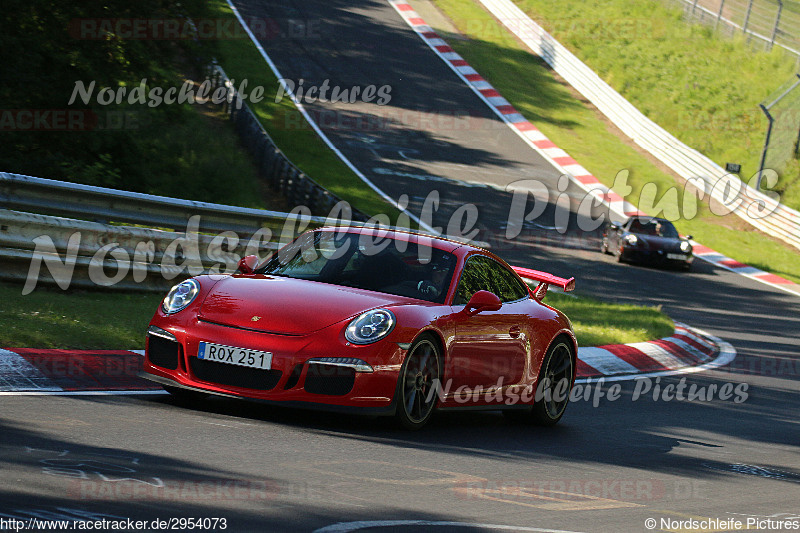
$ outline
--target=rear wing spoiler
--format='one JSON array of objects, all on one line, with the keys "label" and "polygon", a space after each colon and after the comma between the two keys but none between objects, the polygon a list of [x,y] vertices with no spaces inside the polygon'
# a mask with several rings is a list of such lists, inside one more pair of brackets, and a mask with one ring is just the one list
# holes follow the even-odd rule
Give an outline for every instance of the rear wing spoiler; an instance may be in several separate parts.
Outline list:
[{"label": "rear wing spoiler", "polygon": [[[538,282],[540,285],[554,285],[560,287],[563,291],[568,292],[574,290],[575,286],[575,278],[573,277],[566,279],[544,272],[521,267],[511,267],[521,278]],[[538,288],[535,292],[538,292]]]}]

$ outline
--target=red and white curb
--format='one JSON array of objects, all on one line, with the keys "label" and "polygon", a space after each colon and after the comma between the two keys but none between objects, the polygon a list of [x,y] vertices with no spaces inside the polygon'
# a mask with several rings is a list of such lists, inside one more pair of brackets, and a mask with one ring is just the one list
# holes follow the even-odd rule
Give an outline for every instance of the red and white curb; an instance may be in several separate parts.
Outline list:
[{"label": "red and white curb", "polygon": [[[590,194],[610,207],[612,211],[625,217],[645,214],[618,194],[603,184],[592,174],[554,143],[518,111],[486,80],[457,53],[427,24],[405,0],[387,0],[414,31],[496,114],[532,148],[545,158],[552,166]],[[781,277],[738,262],[694,241],[695,256],[722,268],[795,295],[800,295],[800,285]]]},{"label": "red and white curb", "polygon": [[731,363],[736,358],[736,352],[731,344],[701,330],[676,322],[673,336],[645,342],[578,348],[577,383],[587,383],[603,377],[605,381],[622,381],[648,377],[657,377],[693,373],[724,366]]},{"label": "red and white curb", "polygon": [[693,251],[694,255],[699,258],[727,270],[796,295],[800,295],[800,285],[775,274],[767,272],[740,262],[726,256],[696,242],[692,241]]},{"label": "red and white curb", "polygon": [[159,385],[140,378],[138,374],[143,368],[143,350],[76,350],[12,348],[0,350],[0,395],[93,395],[162,393],[163,389]]},{"label": "red and white curb", "polygon": [[593,175],[553,142],[518,111],[486,80],[443,40],[416,12],[405,0],[388,0],[405,21],[423,40],[497,115],[504,122],[555,168],[568,177],[590,194],[610,207],[615,212],[625,217],[642,214],[634,205],[626,201],[619,195],[603,184]]},{"label": "red and white curb", "polygon": [[[138,377],[143,361],[143,350],[98,350],[92,351],[18,348],[0,349],[0,395],[94,395],[163,393],[159,385]],[[657,340],[632,344],[579,348],[578,354],[577,383],[584,383],[603,378],[607,381],[631,380],[642,377],[676,375],[727,365],[735,358],[736,353],[730,344],[708,334],[677,322],[673,336]]]}]

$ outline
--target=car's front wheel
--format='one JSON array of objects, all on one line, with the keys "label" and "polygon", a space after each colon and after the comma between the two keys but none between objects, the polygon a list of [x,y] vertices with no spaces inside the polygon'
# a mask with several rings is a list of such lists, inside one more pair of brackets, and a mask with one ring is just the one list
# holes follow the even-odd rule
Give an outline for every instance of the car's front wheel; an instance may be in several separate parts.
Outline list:
[{"label": "car's front wheel", "polygon": [[437,400],[438,387],[441,374],[441,355],[437,344],[434,339],[426,335],[417,339],[409,349],[399,375],[398,382],[398,403],[396,413],[397,420],[404,428],[413,430],[420,429],[429,421],[433,413]]}]

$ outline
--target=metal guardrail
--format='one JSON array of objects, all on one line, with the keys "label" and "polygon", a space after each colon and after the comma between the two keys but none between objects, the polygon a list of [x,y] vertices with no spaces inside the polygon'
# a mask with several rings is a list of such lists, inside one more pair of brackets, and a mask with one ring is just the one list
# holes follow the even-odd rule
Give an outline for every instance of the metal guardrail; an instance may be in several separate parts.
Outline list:
[{"label": "metal guardrail", "polygon": [[[151,290],[162,291],[182,276],[233,271],[240,257],[251,254],[264,256],[305,229],[339,222],[319,217],[191,201],[4,173],[0,175],[0,279],[27,282],[24,291],[30,292],[37,282],[56,284],[64,289],[70,287]],[[134,224],[148,227],[133,227],[118,224]]]},{"label": "metal guardrail", "polygon": [[[724,205],[730,201],[725,178],[729,173],[707,157],[686,145],[644,115],[598,76],[587,66],[509,0],[480,0],[483,5],[511,31],[602,112],[619,128],[639,145],[668,166],[685,180],[700,178],[704,193]],[[781,204],[741,182],[741,196],[747,201],[742,203],[743,207],[732,210],[736,215],[762,231],[800,249],[800,213]],[[748,208],[754,204],[766,207],[762,212],[770,212],[759,219],[757,210]],[[734,187],[739,183],[738,178],[730,184]]]},{"label": "metal guardrail", "polygon": [[21,211],[82,219],[101,222],[117,222],[180,230],[185,229],[191,216],[201,215],[199,231],[213,233],[228,231],[247,234],[255,231],[262,227],[268,227],[275,233],[280,233],[287,222],[324,223],[324,218],[180,199],[118,190],[7,173],[0,173],[0,207]]},{"label": "metal guardrail", "polygon": [[[163,291],[179,277],[211,272],[233,272],[240,257],[251,254],[264,255],[292,239],[303,229],[338,223],[357,225],[368,220],[367,216],[347,205],[336,208],[342,201],[299,170],[279,149],[247,105],[240,101],[223,69],[213,65],[208,76],[213,90],[221,86],[228,86],[230,97],[223,106],[247,150],[253,155],[260,177],[281,193],[291,204],[300,206],[291,213],[245,208],[138,193],[0,172],[0,279],[26,282],[24,292],[30,292],[39,281],[61,287],[106,288]],[[328,220],[322,216],[339,211],[345,220]],[[122,226],[118,224],[133,224],[147,228]]]},{"label": "metal guardrail", "polygon": [[[165,290],[184,270],[176,265],[186,258],[176,247],[171,253],[168,249],[172,242],[176,242],[186,234],[155,230],[124,227],[0,209],[0,264],[0,279],[25,283],[25,294],[38,283],[55,284],[64,289],[74,286],[86,288],[109,287],[125,289]],[[210,262],[208,256],[216,253],[209,245],[210,237],[203,235],[197,240],[204,245],[206,264]],[[115,283],[109,283],[116,277]]]}]

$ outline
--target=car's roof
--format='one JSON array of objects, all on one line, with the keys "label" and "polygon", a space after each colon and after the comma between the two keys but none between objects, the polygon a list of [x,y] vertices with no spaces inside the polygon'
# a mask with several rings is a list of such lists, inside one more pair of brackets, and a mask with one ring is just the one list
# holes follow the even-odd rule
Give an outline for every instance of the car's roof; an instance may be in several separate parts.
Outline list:
[{"label": "car's roof", "polygon": [[672,223],[668,220],[663,218],[644,215],[636,215],[629,218],[629,220],[639,220],[649,222],[665,222]]}]

